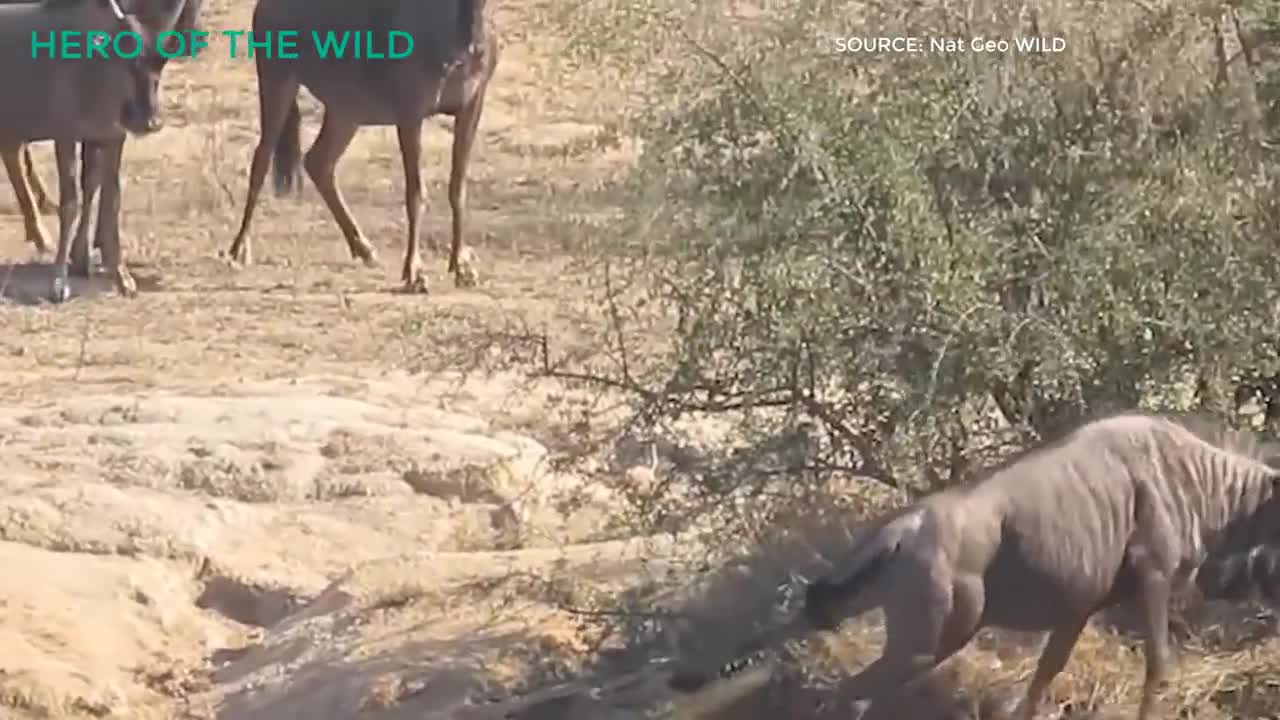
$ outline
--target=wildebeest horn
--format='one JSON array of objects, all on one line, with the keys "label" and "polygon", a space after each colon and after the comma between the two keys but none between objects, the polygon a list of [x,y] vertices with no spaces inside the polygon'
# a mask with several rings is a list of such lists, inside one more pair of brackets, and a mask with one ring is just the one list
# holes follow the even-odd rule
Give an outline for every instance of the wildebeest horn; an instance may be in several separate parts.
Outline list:
[{"label": "wildebeest horn", "polygon": [[118,2],[118,0],[107,0],[107,3],[110,9],[117,20],[124,20],[125,14]]}]

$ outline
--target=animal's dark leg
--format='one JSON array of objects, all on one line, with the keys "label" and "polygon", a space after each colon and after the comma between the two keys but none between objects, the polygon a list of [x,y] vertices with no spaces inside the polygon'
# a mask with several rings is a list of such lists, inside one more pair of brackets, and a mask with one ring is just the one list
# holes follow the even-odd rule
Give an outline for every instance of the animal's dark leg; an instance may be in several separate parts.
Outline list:
[{"label": "animal's dark leg", "polygon": [[125,138],[100,144],[99,150],[101,161],[100,167],[101,189],[99,220],[96,231],[102,251],[102,260],[113,276],[117,290],[124,297],[134,297],[137,291],[136,283],[128,270],[120,237],[119,221],[121,201],[121,162]]},{"label": "animal's dark leg", "polygon": [[297,81],[291,77],[279,77],[263,71],[264,60],[260,60],[258,71],[260,116],[260,137],[252,158],[244,210],[240,227],[226,254],[231,261],[247,265],[252,263],[252,253],[249,234],[253,216],[272,156],[298,91]]},{"label": "animal's dark leg", "polygon": [[[82,201],[82,209],[71,249],[72,273],[88,277],[91,271],[91,263],[89,241],[90,228],[96,226],[95,220],[101,217],[101,209],[95,213],[95,202],[98,198],[101,181],[101,147],[97,142],[85,141],[80,143],[81,161],[80,182]],[[93,246],[101,249],[101,237],[95,232]]]},{"label": "animal's dark leg", "polygon": [[405,293],[425,293],[429,290],[427,280],[423,271],[419,248],[420,231],[419,226],[423,197],[420,165],[422,120],[418,119],[397,125],[398,138],[402,157],[405,182],[405,202],[407,218],[407,243],[402,275]]},{"label": "animal's dark leg", "polygon": [[1043,649],[1034,674],[1029,684],[1017,714],[1018,720],[1032,720],[1045,692],[1054,678],[1062,671],[1069,659],[1087,622],[1088,614],[1059,626],[1052,631]]},{"label": "animal's dark leg", "polygon": [[304,166],[343,233],[352,256],[363,261],[368,266],[372,267],[377,265],[376,252],[363,235],[349,211],[336,185],[335,174],[337,162],[350,144],[358,127],[355,123],[338,117],[331,110],[326,109],[321,128],[313,144],[304,157]]},{"label": "animal's dark leg", "polygon": [[68,280],[68,262],[71,240],[72,226],[76,221],[80,211],[77,183],[74,175],[76,142],[55,142],[55,162],[57,170],[59,193],[59,241],[54,264],[54,275],[52,284],[51,299],[55,302],[65,301],[70,295]]},{"label": "animal's dark leg", "polygon": [[14,191],[23,220],[26,239],[35,246],[38,252],[43,253],[48,250],[47,236],[25,175],[21,166],[22,158],[27,151],[25,144],[20,148],[7,149],[0,153],[6,172]]},{"label": "animal's dark leg", "polygon": [[448,271],[455,275],[455,285],[462,287],[476,284],[474,272],[463,272],[459,261],[462,248],[467,209],[466,177],[470,157],[484,104],[485,92],[481,87],[470,104],[455,116],[449,194],[452,216],[452,232]]},{"label": "animal's dark leg", "polygon": [[34,195],[37,206],[41,214],[54,214],[57,210],[57,204],[52,201],[45,187],[39,174],[36,170],[30,150],[29,144],[24,144],[22,148],[22,159],[24,175]]}]

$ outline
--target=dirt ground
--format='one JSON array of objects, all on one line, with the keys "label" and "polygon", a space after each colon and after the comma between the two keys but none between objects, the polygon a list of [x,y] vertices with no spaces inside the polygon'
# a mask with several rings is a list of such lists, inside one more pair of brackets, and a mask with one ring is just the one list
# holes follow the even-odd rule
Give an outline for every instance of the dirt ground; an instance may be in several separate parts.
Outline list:
[{"label": "dirt ground", "polygon": [[[545,671],[550,657],[570,654],[577,639],[565,617],[503,588],[511,578],[579,567],[584,578],[640,556],[654,563],[667,551],[644,540],[596,544],[610,489],[551,469],[546,446],[573,416],[573,395],[549,383],[530,385],[518,373],[464,374],[463,369],[487,361],[473,337],[514,321],[545,330],[566,348],[580,335],[589,298],[569,250],[600,211],[573,207],[573,200],[627,161],[627,153],[595,142],[601,108],[589,78],[573,77],[556,59],[557,38],[543,35],[548,7],[526,0],[501,4],[494,16],[505,42],[470,171],[471,241],[481,257],[481,287],[455,290],[442,256],[428,257],[430,296],[396,295],[404,243],[400,161],[392,128],[364,128],[340,165],[340,185],[383,263],[372,270],[350,260],[337,227],[310,184],[299,201],[263,197],[255,227],[255,265],[238,271],[217,258],[237,228],[258,120],[252,61],[229,57],[216,33],[249,27],[252,3],[209,0],[201,23],[214,34],[212,47],[194,61],[170,64],[164,85],[167,128],[126,148],[123,234],[142,294],[133,301],[113,296],[104,277],[73,285],[77,298],[57,308],[35,302],[48,285],[6,184],[0,193],[0,254],[6,302],[0,307],[0,506],[0,716],[15,717],[420,718],[502,717],[502,704],[466,708],[468,699]],[[425,130],[426,231],[447,244],[450,119],[437,119]],[[318,104],[304,95],[304,144],[318,131]],[[35,146],[40,171],[53,190],[52,148]],[[573,513],[558,508],[569,494],[578,499]],[[56,217],[44,223],[54,239]]]},{"label": "dirt ground", "polygon": [[[48,272],[24,239],[12,192],[0,185],[0,257],[4,302],[0,307],[0,601],[0,716],[10,718],[424,719],[618,720],[644,717],[664,695],[661,675],[635,671],[603,701],[573,684],[515,697],[510,689],[569,669],[585,641],[576,618],[526,588],[544,578],[567,575],[606,591],[620,589],[679,560],[675,547],[661,538],[608,539],[603,526],[624,478],[562,469],[552,459],[598,399],[548,381],[532,382],[509,363],[519,345],[487,342],[508,327],[532,327],[565,353],[592,343],[592,296],[577,251],[617,210],[587,197],[632,160],[633,148],[600,139],[616,98],[600,78],[558,62],[552,0],[507,0],[494,16],[505,42],[470,171],[470,240],[480,256],[481,286],[456,290],[440,255],[427,258],[431,295],[396,294],[404,244],[400,159],[391,128],[363,128],[339,168],[339,183],[361,227],[380,252],[381,267],[370,269],[350,260],[339,230],[309,182],[300,200],[264,197],[256,214],[254,266],[235,270],[219,258],[238,226],[258,118],[252,62],[228,56],[216,33],[248,27],[253,3],[207,0],[202,24],[216,36],[198,60],[171,64],[164,80],[166,130],[126,146],[123,233],[141,294],[131,301],[113,296],[105,277],[73,285],[77,298],[59,307],[40,303]],[[1077,696],[1132,689],[1140,665],[1127,648],[1089,636],[1062,685]],[[425,130],[426,232],[447,241],[448,119]],[[758,703],[729,718],[820,718],[809,697],[806,709]],[[317,104],[304,95],[304,144],[318,129]],[[52,184],[52,149],[35,148],[46,184]],[[996,673],[1016,681],[1029,673],[1026,657]]]}]

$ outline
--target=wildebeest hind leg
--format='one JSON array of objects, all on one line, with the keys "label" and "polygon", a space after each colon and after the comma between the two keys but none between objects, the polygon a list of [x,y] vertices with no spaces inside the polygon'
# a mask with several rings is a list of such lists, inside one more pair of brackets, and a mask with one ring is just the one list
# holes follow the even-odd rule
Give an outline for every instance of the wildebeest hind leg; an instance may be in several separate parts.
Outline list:
[{"label": "wildebeest hind leg", "polygon": [[51,214],[57,212],[57,205],[51,198],[39,174],[36,170],[30,150],[29,143],[22,145],[22,162],[24,175],[32,191],[38,211],[42,214]]},{"label": "wildebeest hind leg", "polygon": [[68,283],[68,264],[71,242],[72,227],[76,223],[80,210],[77,182],[74,174],[76,142],[55,142],[55,163],[59,180],[59,240],[53,267],[54,275],[52,280],[51,301],[61,302],[67,299],[70,294]]},{"label": "wildebeest hind leg", "polygon": [[321,129],[311,147],[305,155],[303,163],[305,168],[344,235],[351,255],[371,267],[377,264],[376,252],[363,235],[346,205],[336,184],[335,173],[337,163],[353,139],[358,126],[353,122],[338,117],[331,110],[326,109]]},{"label": "wildebeest hind leg", "polygon": [[0,153],[8,177],[13,188],[23,219],[26,238],[41,253],[47,252],[48,248],[47,236],[39,215],[27,178],[21,166],[20,153],[28,153],[27,147],[23,144],[20,151],[16,149],[7,149]]},{"label": "wildebeest hind leg", "polygon": [[1017,715],[1018,720],[1032,720],[1045,692],[1052,681],[1064,668],[1071,655],[1088,619],[1088,614],[1058,626],[1052,631],[1043,649],[1034,674],[1028,686]]},{"label": "wildebeest hind leg", "polygon": [[425,293],[428,289],[427,279],[423,272],[419,249],[419,224],[423,198],[420,165],[422,119],[397,124],[398,139],[403,161],[405,199],[407,222],[407,242],[402,275],[405,293]]},{"label": "wildebeest hind leg", "polygon": [[455,118],[449,191],[449,198],[452,216],[451,242],[448,271],[454,274],[456,286],[474,285],[474,274],[462,272],[459,261],[462,247],[467,211],[466,175],[473,146],[484,104],[485,92],[482,87],[475,95],[472,100]]}]

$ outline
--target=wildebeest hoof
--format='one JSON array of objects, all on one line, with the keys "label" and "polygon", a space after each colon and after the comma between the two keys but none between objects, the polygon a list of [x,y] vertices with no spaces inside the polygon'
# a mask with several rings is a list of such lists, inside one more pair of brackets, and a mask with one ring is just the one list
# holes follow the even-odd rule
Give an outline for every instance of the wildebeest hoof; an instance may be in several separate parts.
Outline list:
[{"label": "wildebeest hoof", "polygon": [[70,293],[69,280],[65,274],[60,274],[52,280],[50,295],[50,302],[57,304],[64,303],[70,299]]},{"label": "wildebeest hoof", "polygon": [[455,274],[455,286],[459,288],[473,288],[478,286],[479,282],[478,273],[472,268],[469,267],[465,268],[460,268]]},{"label": "wildebeest hoof", "polygon": [[379,263],[378,255],[375,249],[371,245],[366,242],[362,246],[358,244],[349,248],[352,258],[361,262],[367,267],[372,268],[377,267]]},{"label": "wildebeest hoof", "polygon": [[404,279],[403,292],[407,294],[429,294],[429,285],[426,275],[420,271],[416,271],[409,277]]},{"label": "wildebeest hoof", "polygon": [[479,283],[479,272],[477,268],[479,261],[478,256],[470,246],[462,246],[460,250],[456,261],[450,269],[455,274],[455,286],[461,288],[469,288],[476,287]]},{"label": "wildebeest hoof", "polygon": [[136,282],[132,276],[127,270],[121,269],[116,271],[115,282],[117,290],[122,297],[133,298],[137,296],[137,286]]},{"label": "wildebeest hoof", "polygon": [[247,242],[237,239],[228,250],[219,252],[219,257],[225,260],[232,266],[246,266],[252,264],[251,252]]}]

